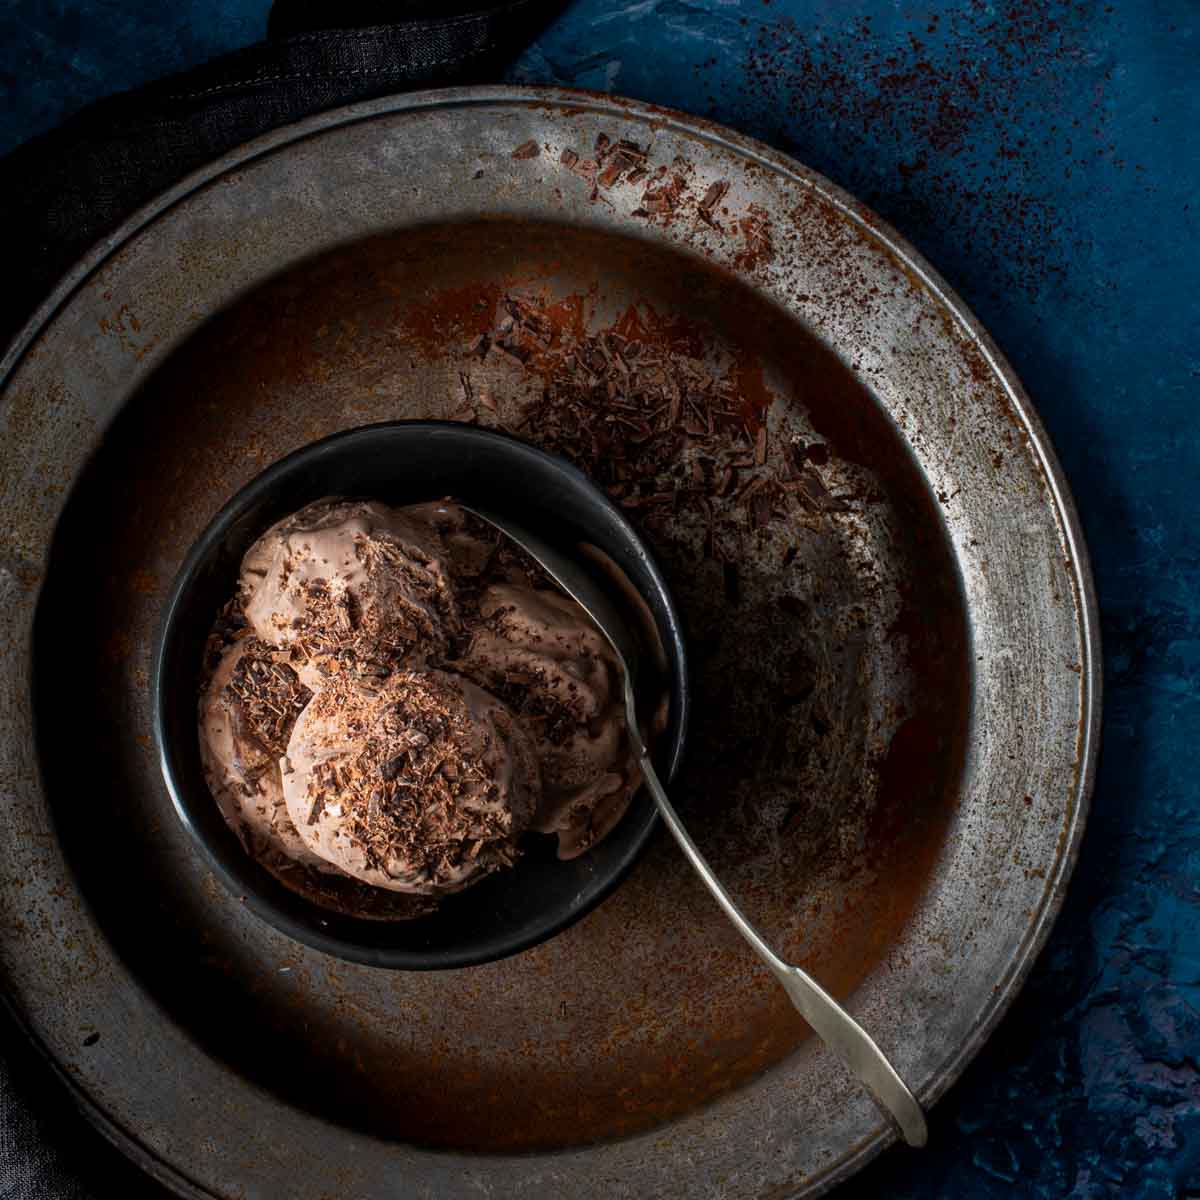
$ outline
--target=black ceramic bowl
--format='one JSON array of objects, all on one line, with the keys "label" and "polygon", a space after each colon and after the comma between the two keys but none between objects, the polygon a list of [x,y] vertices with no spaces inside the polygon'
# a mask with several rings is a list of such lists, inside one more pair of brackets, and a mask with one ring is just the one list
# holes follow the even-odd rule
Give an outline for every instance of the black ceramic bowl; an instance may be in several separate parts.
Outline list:
[{"label": "black ceramic bowl", "polygon": [[233,593],[243,553],[272,523],[310,502],[333,494],[406,504],[449,496],[489,506],[564,546],[586,541],[600,548],[622,569],[650,607],[669,663],[670,719],[656,750],[656,763],[666,777],[674,773],[682,752],[688,709],[686,668],[680,621],[661,571],[637,533],[604,494],[568,463],[514,438],[467,425],[439,422],[399,422],[355,429],[311,445],[274,464],[241,491],[215,516],[186,559],[169,595],[157,653],[153,690],[155,733],[163,774],[178,814],[222,883],[273,926],[321,951],[361,963],[399,969],[441,969],[468,966],[505,957],[543,941],[584,916],[612,890],[631,867],[652,832],[657,812],[643,789],[615,830],[583,856],[567,862],[557,860],[553,838],[530,834],[518,864],[444,900],[435,913],[415,920],[384,922],[345,916],[311,902],[285,887],[248,856],[219,813],[203,776],[198,745],[197,707],[204,642],[219,609]]}]

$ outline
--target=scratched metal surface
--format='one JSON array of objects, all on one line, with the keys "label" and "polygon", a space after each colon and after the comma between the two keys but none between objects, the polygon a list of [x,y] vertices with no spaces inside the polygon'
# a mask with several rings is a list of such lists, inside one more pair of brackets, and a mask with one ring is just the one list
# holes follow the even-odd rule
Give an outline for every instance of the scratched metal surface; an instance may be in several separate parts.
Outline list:
[{"label": "scratched metal surface", "polygon": [[[825,480],[849,510],[747,530],[731,509],[723,538],[740,580],[732,597],[702,551],[707,533],[685,515],[656,534],[699,647],[698,714],[683,801],[700,839],[778,942],[831,981],[929,1103],[951,1083],[1012,996],[1058,905],[1081,831],[1093,759],[1098,686],[1090,583],[1069,500],[1036,420],[996,350],[923,264],[865,210],[802,168],[732,134],[658,110],[575,94],[483,89],[363,105],[268,138],[125,230],[39,330],[6,381],[3,405],[5,644],[13,669],[4,676],[3,970],[23,1020],[112,1132],[154,1172],[185,1194],[388,1194],[401,1179],[412,1194],[595,1194],[757,1196],[818,1193],[862,1164],[890,1138],[870,1104],[793,1018],[662,841],[616,896],[577,928],[516,960],[452,975],[408,977],[331,964],[256,923],[207,878],[172,820],[149,750],[145,670],[161,595],[189,541],[228,493],[271,459],[322,433],[386,416],[456,415],[504,422],[505,406],[464,414],[459,376],[471,335],[506,291],[603,329],[636,305],[651,341],[728,373],[769,434],[768,473],[789,436],[828,446]],[[562,148],[588,149],[599,132],[650,145],[653,164],[686,164],[686,199],[671,222],[637,217],[641,189],[616,185],[599,197],[559,161]],[[44,621],[84,593],[95,605],[66,639],[37,642],[41,760],[33,753],[30,624],[41,591]],[[80,697],[102,715],[81,769],[54,753],[53,737]],[[486,367],[477,382],[508,398],[538,383],[513,364]],[[696,201],[718,179],[730,180],[717,231],[696,217]],[[541,152],[514,160],[512,150],[533,138]],[[65,504],[58,551],[46,554]]]}]

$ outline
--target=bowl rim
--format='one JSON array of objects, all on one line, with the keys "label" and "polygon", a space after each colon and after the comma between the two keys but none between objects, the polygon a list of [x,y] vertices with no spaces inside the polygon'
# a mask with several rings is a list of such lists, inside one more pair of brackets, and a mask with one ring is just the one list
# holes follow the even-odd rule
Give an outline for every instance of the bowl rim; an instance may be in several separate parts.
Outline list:
[{"label": "bowl rim", "polygon": [[[655,804],[644,805],[641,821],[628,847],[587,899],[519,936],[496,940],[488,952],[415,949],[362,945],[310,927],[239,879],[226,865],[194,818],[183,767],[167,726],[168,694],[164,680],[189,593],[218,545],[238,519],[300,469],[325,456],[396,431],[452,436],[505,447],[507,452],[555,472],[566,485],[599,503],[620,528],[663,599],[665,621],[659,632],[674,681],[671,690],[673,737],[665,743],[664,778],[674,778],[684,755],[690,716],[690,689],[687,652],[679,608],[656,556],[622,511],[586,474],[563,458],[506,432],[448,420],[398,420],[368,424],[337,432],[302,446],[267,466],[228,499],[194,539],[169,589],[155,636],[150,684],[153,737],[158,765],[174,811],[206,865],[230,894],[275,929],[315,950],[361,965],[411,971],[459,969],[504,959],[548,940],[589,914],[615,891],[643,854],[660,820]],[[627,811],[622,823],[635,815]]]}]

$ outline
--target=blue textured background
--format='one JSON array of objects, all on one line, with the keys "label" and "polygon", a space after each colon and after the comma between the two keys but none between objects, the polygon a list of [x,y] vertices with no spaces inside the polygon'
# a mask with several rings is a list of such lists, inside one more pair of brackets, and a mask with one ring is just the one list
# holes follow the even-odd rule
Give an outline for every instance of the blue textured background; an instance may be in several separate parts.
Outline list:
[{"label": "blue textured background", "polygon": [[[1080,868],[1050,946],[1001,1030],[934,1114],[931,1151],[890,1151],[842,1194],[889,1197],[1200,1197],[1200,783],[1200,570],[1193,509],[1200,494],[1200,440],[1195,423],[1200,347],[1196,193],[1200,178],[1200,10],[1194,0],[1094,3],[869,2],[865,0],[585,0],[572,6],[512,68],[511,80],[604,89],[705,114],[789,152],[870,203],[926,254],[981,317],[1014,363],[1043,414],[1076,494],[1093,553],[1103,616],[1107,690],[1102,767]],[[92,101],[261,38],[268,0],[0,0],[1,152]]]}]

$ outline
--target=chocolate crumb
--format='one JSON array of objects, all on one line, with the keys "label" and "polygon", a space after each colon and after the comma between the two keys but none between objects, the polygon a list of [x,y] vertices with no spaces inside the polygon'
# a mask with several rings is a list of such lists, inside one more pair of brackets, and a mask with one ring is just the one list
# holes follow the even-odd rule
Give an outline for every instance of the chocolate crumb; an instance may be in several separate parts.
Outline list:
[{"label": "chocolate crumb", "polygon": [[324,793],[318,793],[314,798],[307,819],[307,823],[310,827],[315,824],[319,818],[324,808]]},{"label": "chocolate crumb", "polygon": [[393,782],[400,774],[403,768],[408,751],[404,750],[384,762],[379,769],[380,776],[386,782]]},{"label": "chocolate crumb", "polygon": [[799,443],[794,440],[789,440],[784,445],[784,463],[786,474],[786,479],[790,481],[800,479],[805,466],[805,451],[803,443]]},{"label": "chocolate crumb", "polygon": [[597,181],[599,186],[607,188],[611,187],[619,180],[625,169],[625,165],[619,159],[615,158],[607,164],[599,175]]},{"label": "chocolate crumb", "polygon": [[699,207],[702,211],[709,212],[723,199],[730,187],[729,180],[719,180],[712,183],[706,191],[704,196],[699,203]]},{"label": "chocolate crumb", "polygon": [[799,483],[801,493],[817,511],[828,513],[844,512],[850,509],[845,500],[830,493],[819,473],[811,467],[805,466],[801,472]]},{"label": "chocolate crumb", "polygon": [[511,157],[518,160],[527,160],[536,157],[540,154],[540,146],[536,140],[530,139],[513,150]]}]

